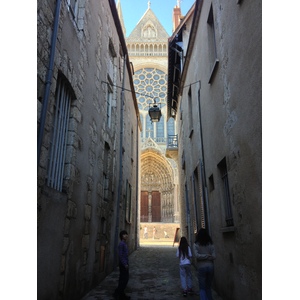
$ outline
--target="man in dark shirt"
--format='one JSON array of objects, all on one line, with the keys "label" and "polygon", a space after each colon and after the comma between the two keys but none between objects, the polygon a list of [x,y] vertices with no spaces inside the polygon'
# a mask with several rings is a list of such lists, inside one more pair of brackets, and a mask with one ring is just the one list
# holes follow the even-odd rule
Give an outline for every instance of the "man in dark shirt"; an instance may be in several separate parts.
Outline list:
[{"label": "man in dark shirt", "polygon": [[130,297],[125,294],[125,289],[127,285],[129,279],[129,275],[128,254],[128,248],[126,242],[128,237],[128,233],[124,230],[122,230],[119,235],[121,240],[118,246],[119,264],[119,272],[120,270],[119,281],[118,286],[114,293],[115,300],[116,299],[130,299]]}]

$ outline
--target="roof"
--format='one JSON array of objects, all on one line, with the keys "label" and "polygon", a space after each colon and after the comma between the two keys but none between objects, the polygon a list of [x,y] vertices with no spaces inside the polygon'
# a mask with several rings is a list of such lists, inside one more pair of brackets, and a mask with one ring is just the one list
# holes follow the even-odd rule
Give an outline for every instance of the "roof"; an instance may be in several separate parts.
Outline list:
[{"label": "roof", "polygon": [[[150,42],[163,42],[167,43],[169,36],[168,34],[150,7],[148,7],[148,8],[137,24],[136,26],[127,38],[126,41],[130,43],[131,42],[143,42],[141,43]],[[151,30],[148,35],[146,31],[149,26],[150,30],[152,27],[156,35],[151,36]],[[143,29],[144,31],[145,34],[143,34]]]},{"label": "roof", "polygon": [[[177,111],[178,99],[180,92],[180,86],[183,68],[184,66],[184,55],[188,54],[183,52],[183,32],[186,28],[187,23],[193,21],[193,18],[197,1],[196,1],[182,20],[178,27],[177,27],[168,41],[169,43],[168,66],[168,82],[167,111],[167,115],[168,119],[171,117],[175,117]],[[184,41],[187,43],[190,41]],[[192,33],[192,27],[191,30]]]}]

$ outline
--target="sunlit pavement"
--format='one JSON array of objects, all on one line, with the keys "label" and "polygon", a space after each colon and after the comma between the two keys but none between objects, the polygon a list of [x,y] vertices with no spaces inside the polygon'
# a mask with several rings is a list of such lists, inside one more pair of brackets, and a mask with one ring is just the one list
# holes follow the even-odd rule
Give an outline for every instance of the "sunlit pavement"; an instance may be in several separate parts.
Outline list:
[{"label": "sunlit pavement", "polygon": [[[177,243],[173,244],[172,239],[164,239],[154,240],[150,239],[141,239],[140,243],[140,247],[129,256],[129,268],[130,278],[126,289],[126,293],[133,300],[151,299],[160,300],[189,299],[199,299],[199,292],[198,283],[196,275],[196,270],[192,267],[193,279],[193,288],[196,294],[183,297],[181,287],[179,273],[179,267],[178,260],[176,256]],[[94,289],[89,292],[82,300],[92,300],[99,299],[104,300],[113,299],[113,293],[118,283],[119,271],[117,269],[109,275]],[[223,300],[216,294],[213,290],[213,296],[214,300]]]}]

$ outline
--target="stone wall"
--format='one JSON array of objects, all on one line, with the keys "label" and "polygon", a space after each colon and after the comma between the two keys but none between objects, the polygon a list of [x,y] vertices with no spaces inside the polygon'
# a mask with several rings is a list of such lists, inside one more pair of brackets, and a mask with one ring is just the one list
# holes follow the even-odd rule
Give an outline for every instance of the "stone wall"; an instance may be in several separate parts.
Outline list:
[{"label": "stone wall", "polygon": [[[204,226],[209,229],[215,245],[217,257],[215,264],[215,286],[217,291],[224,299],[239,300],[252,300],[261,299],[262,293],[261,281],[262,277],[262,219],[261,130],[261,1],[223,2],[214,0],[212,1],[197,1],[197,15],[199,19],[194,29],[195,40],[186,56],[185,64],[181,85],[185,87],[179,100],[177,116],[179,147],[178,155],[180,168],[181,228],[189,228],[191,240],[195,231]],[[208,42],[208,34],[214,33],[215,39],[215,52]],[[208,32],[208,21],[215,23]],[[211,60],[212,52],[216,56]]]},{"label": "stone wall", "polygon": [[[137,244],[137,221],[139,141],[140,133],[136,100],[134,94],[128,91],[132,85],[131,71],[128,62],[123,73],[125,47],[125,41],[118,30],[118,23],[109,4],[115,1],[80,1],[78,11],[72,11],[65,0],[61,2],[57,40],[55,51],[53,72],[38,174],[38,230],[37,234],[38,252],[38,299],[78,299],[113,270],[116,256],[116,245],[119,240],[119,230],[127,229],[131,241],[130,252],[134,250]],[[56,109],[57,81],[61,73],[76,96],[72,99],[68,127],[62,192],[49,187],[47,183],[48,162],[52,144],[53,124]],[[55,5],[47,1],[39,1],[38,6],[38,65],[37,69],[38,85],[38,108],[40,112],[45,102],[43,98],[50,52]],[[107,126],[107,96],[108,92],[107,83],[110,79],[113,93],[111,103],[111,124]],[[123,81],[125,75],[124,86],[126,90],[122,96],[121,88]],[[131,189],[131,199],[126,197]],[[124,99],[123,111],[120,107]],[[121,124],[121,112],[124,118]]]}]

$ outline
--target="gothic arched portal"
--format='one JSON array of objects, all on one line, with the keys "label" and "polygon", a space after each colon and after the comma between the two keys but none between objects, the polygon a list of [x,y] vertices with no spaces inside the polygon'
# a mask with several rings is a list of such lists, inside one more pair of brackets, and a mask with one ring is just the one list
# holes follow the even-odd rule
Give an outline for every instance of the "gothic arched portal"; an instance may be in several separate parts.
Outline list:
[{"label": "gothic arched portal", "polygon": [[174,166],[172,166],[172,160],[165,157],[165,156],[153,140],[149,136],[142,150],[141,159],[141,199],[140,222],[167,222],[171,223],[174,222],[175,216],[175,210],[176,186],[174,183],[176,181],[174,171]]}]

